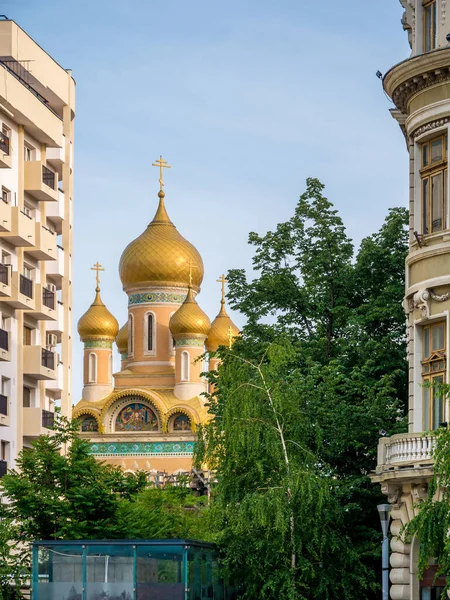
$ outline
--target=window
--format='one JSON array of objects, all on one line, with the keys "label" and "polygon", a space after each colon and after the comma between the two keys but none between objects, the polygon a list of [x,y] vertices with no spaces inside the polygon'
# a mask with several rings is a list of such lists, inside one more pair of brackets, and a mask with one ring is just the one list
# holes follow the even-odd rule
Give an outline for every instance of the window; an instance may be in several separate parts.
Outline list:
[{"label": "window", "polygon": [[10,443],[2,440],[0,443],[0,460],[7,461],[9,461],[10,456],[9,455]]},{"label": "window", "polygon": [[33,329],[27,326],[24,326],[23,331],[23,345],[31,345],[32,343],[32,335]]},{"label": "window", "polygon": [[439,232],[446,228],[447,194],[447,158],[448,138],[447,133],[422,144],[421,149],[422,160],[421,177],[422,211],[422,232],[424,235],[435,232]]},{"label": "window", "polygon": [[31,219],[35,218],[34,217],[34,209],[33,207],[26,204],[25,204],[23,208],[22,213]]},{"label": "window", "polygon": [[430,325],[423,328],[423,350],[422,371],[423,393],[423,430],[437,429],[444,420],[444,403],[438,387],[439,384],[445,382],[446,359],[445,350],[445,323],[442,322]]},{"label": "window", "polygon": [[24,149],[24,160],[27,161],[33,161],[34,159],[35,149],[30,145],[26,143],[25,142]]},{"label": "window", "polygon": [[189,354],[187,351],[183,351],[181,355],[181,381],[189,381]]},{"label": "window", "polygon": [[423,3],[423,51],[428,52],[436,48],[437,43],[437,0],[425,0]]},{"label": "window", "polygon": [[23,266],[23,274],[27,279],[32,280],[33,280],[34,269],[31,267],[25,264]]},{"label": "window", "polygon": [[134,353],[134,318],[132,314],[129,315],[128,324],[128,356],[132,356]]},{"label": "window", "polygon": [[10,191],[6,188],[2,186],[1,191],[1,197],[2,201],[6,204],[10,204]]},{"label": "window", "polygon": [[146,324],[145,347],[147,352],[151,352],[155,350],[155,316],[151,313],[146,313]]},{"label": "window", "polygon": [[28,387],[24,386],[23,389],[23,407],[32,407],[32,389]]},{"label": "window", "polygon": [[88,359],[88,383],[96,383],[97,381],[97,357],[95,353],[90,353]]}]

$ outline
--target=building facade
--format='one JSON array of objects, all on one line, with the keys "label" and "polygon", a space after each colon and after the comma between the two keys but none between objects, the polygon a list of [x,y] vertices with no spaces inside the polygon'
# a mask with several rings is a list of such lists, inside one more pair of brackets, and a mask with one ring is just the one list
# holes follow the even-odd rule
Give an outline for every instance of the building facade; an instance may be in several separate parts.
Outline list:
[{"label": "building facade", "polygon": [[447,356],[450,343],[450,215],[448,165],[448,143],[450,120],[450,47],[447,36],[450,31],[450,4],[445,0],[400,0],[405,10],[401,24],[407,32],[412,52],[409,58],[390,69],[383,79],[384,88],[396,107],[390,111],[398,123],[405,138],[409,157],[409,251],[406,263],[406,286],[404,304],[407,320],[409,379],[408,433],[381,439],[378,448],[378,463],[373,481],[379,482],[392,507],[391,516],[390,597],[397,600],[439,598],[443,583],[439,580],[434,581],[432,565],[420,582],[417,571],[418,539],[406,543],[399,536],[402,526],[408,523],[418,511],[422,500],[426,498],[433,467],[432,455],[433,436],[426,433],[449,421],[448,407],[433,387],[433,383],[450,382]]},{"label": "building facade", "polygon": [[[96,263],[97,279],[94,302],[78,322],[78,332],[84,345],[83,396],[74,408],[73,417],[81,422],[81,435],[90,441],[91,453],[100,459],[129,471],[143,470],[154,474],[163,473],[172,474],[191,471],[197,426],[209,418],[204,394],[208,385],[202,374],[207,368],[204,358],[205,351],[214,352],[221,345],[230,345],[239,331],[225,311],[225,277],[221,276],[222,290],[221,309],[212,323],[196,301],[204,275],[203,261],[196,248],[179,233],[167,214],[161,173],[158,206],[154,217],[144,232],[126,247],[120,260],[119,275],[128,299],[128,319],[121,329],[101,299],[98,272],[102,268]],[[112,356],[114,341],[121,355],[121,371],[112,373]],[[217,359],[212,358],[211,368],[217,367]]]},{"label": "building facade", "polygon": [[75,104],[75,84],[70,71],[65,70],[12,20],[0,20],[0,328],[0,475],[9,467],[14,467],[18,452],[51,427],[56,405],[65,416],[71,412],[71,317],[72,305],[71,272],[72,256],[73,146]]}]

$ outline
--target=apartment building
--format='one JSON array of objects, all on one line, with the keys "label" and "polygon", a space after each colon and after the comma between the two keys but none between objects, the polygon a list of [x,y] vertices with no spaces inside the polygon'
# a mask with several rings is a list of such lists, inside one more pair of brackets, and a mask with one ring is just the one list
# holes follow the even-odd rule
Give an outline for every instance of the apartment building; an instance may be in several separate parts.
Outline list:
[{"label": "apartment building", "polygon": [[73,143],[75,104],[75,84],[70,71],[64,69],[12,20],[4,19],[0,21],[0,359],[0,476],[10,467],[14,467],[17,454],[41,434],[48,432],[52,425],[55,411],[60,409],[62,414],[69,415],[71,407],[71,320],[72,298],[71,282],[73,203]]}]

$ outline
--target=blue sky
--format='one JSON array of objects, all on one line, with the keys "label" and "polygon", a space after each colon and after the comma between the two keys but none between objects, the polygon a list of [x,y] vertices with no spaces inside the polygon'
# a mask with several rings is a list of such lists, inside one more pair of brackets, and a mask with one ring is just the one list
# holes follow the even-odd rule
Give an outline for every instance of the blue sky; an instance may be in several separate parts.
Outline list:
[{"label": "blue sky", "polygon": [[[127,302],[118,277],[118,264],[123,248],[142,232],[157,207],[158,171],[150,166],[161,153],[173,167],[166,174],[166,204],[172,222],[201,252],[205,265],[205,277],[199,302],[212,318],[219,308],[220,286],[215,279],[230,268],[251,267],[252,250],[247,243],[248,231],[264,232],[290,217],[308,176],[318,177],[326,186],[326,192],[339,211],[355,244],[380,227],[389,207],[407,204],[408,170],[404,139],[388,111],[391,106],[374,72],[383,71],[410,55],[406,37],[400,23],[402,8],[397,0],[380,0],[370,3],[359,0],[307,2],[300,0],[229,0],[225,2],[173,0],[162,2],[151,0],[78,0],[74,2],[26,0],[2,0],[2,11],[20,25],[65,68],[71,68],[78,87],[75,145],[74,306],[74,402],[80,398],[82,346],[76,332],[76,322],[94,298],[94,276],[90,265],[99,260],[106,270],[102,277],[102,298],[121,324],[126,320]],[[240,315],[234,315],[236,323],[242,325]]]}]

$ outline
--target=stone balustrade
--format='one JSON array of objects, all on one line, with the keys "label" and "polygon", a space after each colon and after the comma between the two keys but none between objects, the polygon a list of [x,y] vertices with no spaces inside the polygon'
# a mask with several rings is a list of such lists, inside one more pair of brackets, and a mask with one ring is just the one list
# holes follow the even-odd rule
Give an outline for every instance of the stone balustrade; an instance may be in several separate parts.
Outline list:
[{"label": "stone balustrade", "polygon": [[423,464],[424,462],[429,463],[433,461],[432,455],[436,442],[435,436],[421,432],[396,435],[380,439],[378,449],[378,462],[377,471],[384,470],[388,470],[397,467],[406,467],[410,462],[412,466]]}]

